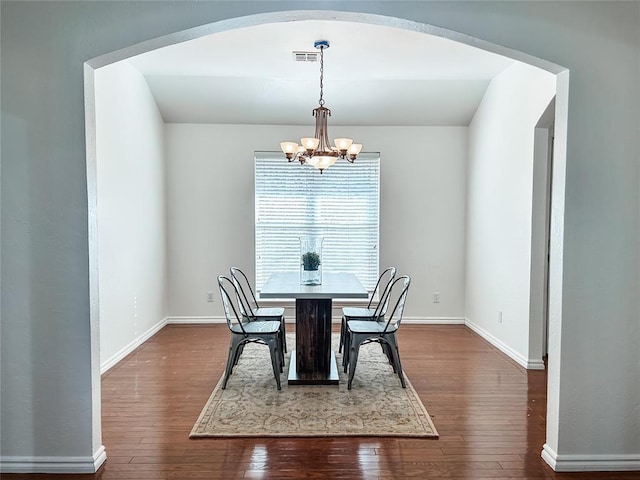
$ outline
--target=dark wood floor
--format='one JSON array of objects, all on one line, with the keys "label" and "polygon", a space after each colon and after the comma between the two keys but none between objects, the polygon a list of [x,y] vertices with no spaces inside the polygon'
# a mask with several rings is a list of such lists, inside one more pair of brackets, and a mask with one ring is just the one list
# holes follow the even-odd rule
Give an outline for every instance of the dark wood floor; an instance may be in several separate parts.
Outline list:
[{"label": "dark wood floor", "polygon": [[359,438],[208,439],[190,440],[188,434],[224,368],[228,338],[226,325],[166,327],[107,373],[102,380],[103,441],[109,459],[96,475],[2,475],[5,480],[84,479],[230,479],[234,478],[271,479],[405,479],[640,479],[640,473],[605,473],[555,474],[540,457],[545,437],[546,376],[544,371],[527,372],[463,326],[403,326],[399,339],[404,370],[429,411],[440,434],[440,439]]}]

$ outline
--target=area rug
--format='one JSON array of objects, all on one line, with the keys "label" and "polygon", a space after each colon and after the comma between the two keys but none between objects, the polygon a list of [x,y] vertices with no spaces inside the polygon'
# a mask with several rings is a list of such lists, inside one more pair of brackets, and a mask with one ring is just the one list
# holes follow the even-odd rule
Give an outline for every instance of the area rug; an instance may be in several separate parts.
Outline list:
[{"label": "area rug", "polygon": [[[347,390],[346,376],[339,367],[340,381],[338,386],[286,385],[290,352],[286,355],[285,368],[281,376],[282,390],[277,390],[267,346],[248,344],[223,391],[221,387],[222,379],[218,382],[190,434],[190,438],[207,437],[283,437],[354,436],[439,437],[436,429],[426,409],[406,376],[406,389],[401,388],[398,376],[393,371],[378,343],[362,346],[351,390]],[[288,344],[291,351],[295,343],[295,336],[288,334]],[[332,338],[332,347],[337,351],[338,336]],[[341,355],[337,353],[337,363],[341,366]]]}]

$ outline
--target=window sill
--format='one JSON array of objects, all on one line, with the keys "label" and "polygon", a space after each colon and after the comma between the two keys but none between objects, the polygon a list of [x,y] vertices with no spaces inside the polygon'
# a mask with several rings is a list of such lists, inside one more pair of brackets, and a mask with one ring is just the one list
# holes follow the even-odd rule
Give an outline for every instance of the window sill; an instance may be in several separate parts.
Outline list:
[{"label": "window sill", "polygon": [[[287,308],[295,308],[295,300],[290,298],[278,299],[268,298],[270,299],[263,299],[259,298],[259,302],[261,306],[279,306]],[[366,306],[370,300],[366,299],[355,299],[342,298],[338,299],[332,299],[332,308],[340,308],[344,306]]]}]

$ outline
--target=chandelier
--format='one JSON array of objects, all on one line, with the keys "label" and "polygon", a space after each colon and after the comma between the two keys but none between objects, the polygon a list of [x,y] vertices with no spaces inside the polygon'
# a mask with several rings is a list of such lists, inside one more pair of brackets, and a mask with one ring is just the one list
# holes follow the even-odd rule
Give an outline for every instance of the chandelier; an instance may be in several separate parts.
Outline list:
[{"label": "chandelier", "polygon": [[285,141],[280,144],[282,150],[289,162],[298,161],[302,164],[308,163],[322,172],[336,162],[338,158],[345,159],[352,164],[362,149],[362,144],[355,144],[351,138],[334,138],[334,146],[329,145],[327,126],[327,118],[331,115],[331,111],[324,106],[323,91],[323,53],[325,48],[329,48],[329,41],[323,40],[314,42],[314,47],[320,50],[320,90],[319,107],[315,108],[312,113],[316,120],[315,135],[310,137],[301,138],[301,144]]}]

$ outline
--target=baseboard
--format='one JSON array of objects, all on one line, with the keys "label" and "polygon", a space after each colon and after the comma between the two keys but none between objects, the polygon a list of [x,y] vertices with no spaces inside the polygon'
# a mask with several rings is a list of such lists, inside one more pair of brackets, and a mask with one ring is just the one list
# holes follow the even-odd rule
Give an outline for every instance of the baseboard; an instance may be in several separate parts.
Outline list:
[{"label": "baseboard", "polygon": [[226,323],[225,317],[219,316],[171,316],[167,318],[167,324],[211,324]]},{"label": "baseboard", "polygon": [[104,446],[101,446],[93,456],[81,457],[53,457],[49,456],[45,457],[7,456],[0,457],[0,472],[5,473],[48,473],[55,474],[59,473],[78,474],[91,474],[96,472],[105,461],[107,457]]},{"label": "baseboard", "polygon": [[467,318],[465,318],[465,325],[490,343],[495,347],[515,361],[525,369],[538,370],[544,370],[545,366],[542,360],[529,359],[517,352],[484,329]]},{"label": "baseboard", "polygon": [[545,443],[542,452],[542,458],[556,472],[605,471],[633,471],[640,470],[640,454],[608,455],[559,455]]},{"label": "baseboard", "polygon": [[525,368],[529,370],[545,370],[546,367],[544,361],[541,359],[538,360],[534,359],[528,359]]},{"label": "baseboard", "polygon": [[436,325],[464,325],[466,320],[462,317],[411,317],[403,316],[402,320],[402,324],[413,324]]},{"label": "baseboard", "polygon": [[[464,325],[466,320],[462,317],[403,317],[401,323],[419,325]],[[226,323],[225,317],[167,317],[167,324],[176,325],[204,324],[207,323]],[[340,323],[340,314],[334,314],[332,318],[332,323]],[[293,319],[289,318],[286,323],[295,323]]]},{"label": "baseboard", "polygon": [[[407,324],[432,324],[436,325],[455,324],[465,325],[465,319],[462,317],[403,317],[402,323]],[[223,317],[215,317],[193,316],[190,317],[184,316],[167,317],[167,324],[205,324],[226,323],[226,319]],[[334,323],[340,323],[340,313],[333,312],[332,321]],[[289,318],[286,323],[295,323],[293,319]]]},{"label": "baseboard", "polygon": [[154,335],[167,324],[169,317],[166,317],[158,323],[132,341],[111,357],[101,364],[101,376],[105,373],[137,348],[143,343]]}]

